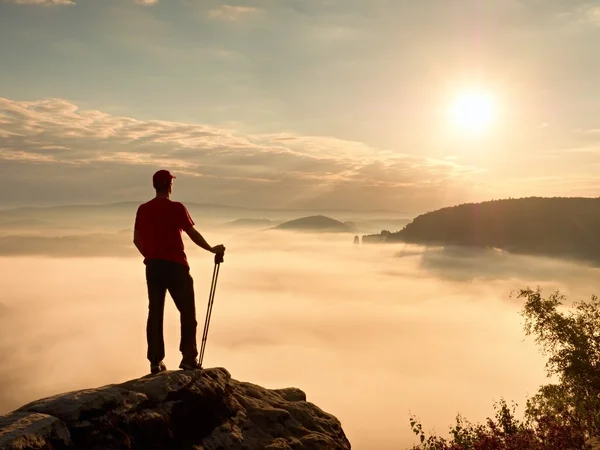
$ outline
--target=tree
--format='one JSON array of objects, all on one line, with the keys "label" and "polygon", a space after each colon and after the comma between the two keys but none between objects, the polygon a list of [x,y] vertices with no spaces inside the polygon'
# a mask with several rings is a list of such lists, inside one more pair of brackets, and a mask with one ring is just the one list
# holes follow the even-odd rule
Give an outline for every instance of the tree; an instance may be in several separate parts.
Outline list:
[{"label": "tree", "polygon": [[589,301],[575,302],[571,308],[565,312],[559,310],[567,299],[557,290],[547,298],[543,298],[539,287],[534,291],[528,288],[520,290],[518,298],[527,298],[522,313],[525,318],[525,331],[527,335],[536,335],[535,341],[541,346],[543,354],[548,355],[546,369],[548,376],[557,375],[559,383],[542,386],[536,395],[528,401],[526,413],[529,419],[540,424],[543,417],[547,421],[550,417],[559,424],[569,427],[586,437],[600,435],[600,302],[594,294]]},{"label": "tree", "polygon": [[591,437],[600,435],[600,302],[594,294],[589,301],[576,302],[569,308],[565,307],[566,297],[557,291],[544,299],[539,286],[535,291],[529,288],[518,291],[518,298],[524,298],[525,302],[521,314],[525,319],[524,328],[527,336],[534,335],[536,342],[548,358],[546,370],[549,377],[556,375],[559,383],[542,385],[537,394],[527,400],[524,420],[519,421],[503,399],[496,407],[495,419],[488,418],[485,425],[472,425],[458,414],[455,427],[450,430],[451,439],[447,440],[436,436],[426,437],[421,424],[416,418],[411,417],[411,428],[422,442],[412,450],[524,450],[585,449],[590,448],[585,442]]}]

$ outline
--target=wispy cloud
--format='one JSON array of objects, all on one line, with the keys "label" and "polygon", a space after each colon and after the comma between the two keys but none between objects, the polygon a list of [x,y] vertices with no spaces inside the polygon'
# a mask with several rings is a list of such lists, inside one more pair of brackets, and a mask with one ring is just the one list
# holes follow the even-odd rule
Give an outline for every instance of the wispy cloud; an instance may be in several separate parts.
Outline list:
[{"label": "wispy cloud", "polygon": [[45,6],[66,5],[75,5],[75,0],[1,0],[5,3],[21,4],[40,5]]},{"label": "wispy cloud", "polygon": [[[477,168],[461,166],[458,162],[440,161],[379,150],[363,143],[328,137],[285,134],[239,134],[233,130],[206,125],[153,120],[146,121],[112,115],[99,111],[78,109],[77,105],[62,99],[49,99],[22,103],[0,97],[0,178],[10,177],[27,192],[35,192],[26,186],[34,171],[40,179],[59,178],[79,194],[94,192],[97,188],[84,173],[110,174],[111,178],[120,176],[129,189],[146,189],[138,181],[158,167],[168,167],[176,171],[184,171],[210,192],[227,197],[221,199],[224,203],[299,204],[306,206],[316,202],[322,206],[343,203],[360,207],[376,204],[391,207],[398,201],[426,196],[435,196],[450,187],[465,184],[469,177],[477,173]],[[189,185],[190,192],[198,187]],[[110,195],[104,186],[103,193]]]},{"label": "wispy cloud", "polygon": [[584,16],[588,23],[590,23],[595,25],[600,26],[600,6],[593,6],[586,8],[584,11]]},{"label": "wispy cloud", "polygon": [[[0,3],[7,3],[29,5],[53,6],[62,5],[75,5],[75,0],[0,0]],[[159,0],[134,0],[136,4],[145,5],[154,5],[158,4]]]},{"label": "wispy cloud", "polygon": [[237,6],[225,4],[218,7],[214,8],[209,11],[209,16],[214,19],[226,21],[236,21],[248,16],[254,14],[258,12],[258,8],[254,7],[242,6]]}]

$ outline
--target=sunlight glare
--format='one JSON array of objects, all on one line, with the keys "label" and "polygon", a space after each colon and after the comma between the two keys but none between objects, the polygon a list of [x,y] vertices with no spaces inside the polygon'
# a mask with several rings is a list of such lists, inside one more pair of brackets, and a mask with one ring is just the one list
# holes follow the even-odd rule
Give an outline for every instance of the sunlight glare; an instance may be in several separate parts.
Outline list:
[{"label": "sunlight glare", "polygon": [[472,134],[481,134],[488,130],[492,124],[496,114],[495,102],[491,94],[482,90],[473,89],[459,93],[452,103],[449,112],[449,117],[453,126],[459,130]]}]

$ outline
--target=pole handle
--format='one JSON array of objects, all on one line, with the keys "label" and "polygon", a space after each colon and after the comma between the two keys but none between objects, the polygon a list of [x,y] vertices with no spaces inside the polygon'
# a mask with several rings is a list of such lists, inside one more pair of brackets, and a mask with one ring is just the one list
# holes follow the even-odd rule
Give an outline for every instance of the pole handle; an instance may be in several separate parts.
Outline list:
[{"label": "pole handle", "polygon": [[219,264],[224,262],[224,253],[216,253],[214,259],[215,264]]}]

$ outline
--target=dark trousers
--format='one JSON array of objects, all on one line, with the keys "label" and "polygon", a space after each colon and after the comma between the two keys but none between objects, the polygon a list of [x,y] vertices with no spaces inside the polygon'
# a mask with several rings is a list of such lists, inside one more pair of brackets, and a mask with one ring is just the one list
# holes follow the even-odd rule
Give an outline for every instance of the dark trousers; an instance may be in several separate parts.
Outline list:
[{"label": "dark trousers", "polygon": [[197,324],[195,310],[195,301],[193,281],[187,266],[170,261],[156,259],[146,261],[146,278],[148,291],[149,305],[147,325],[147,358],[153,364],[160,362],[165,356],[163,329],[163,321],[166,292],[169,292],[180,314],[181,331],[179,348],[185,360],[194,360],[198,354],[196,340],[196,334]]}]

